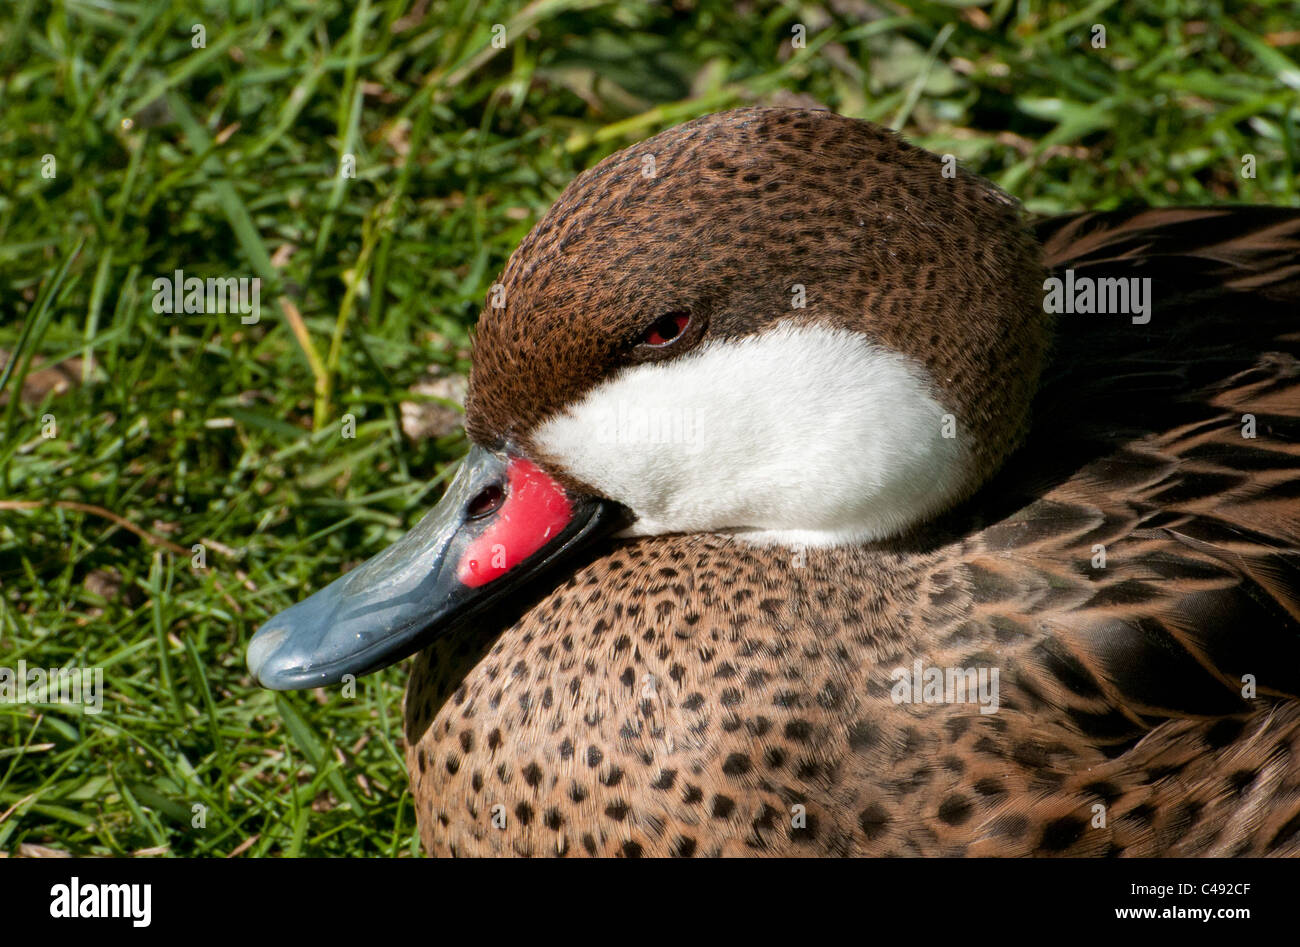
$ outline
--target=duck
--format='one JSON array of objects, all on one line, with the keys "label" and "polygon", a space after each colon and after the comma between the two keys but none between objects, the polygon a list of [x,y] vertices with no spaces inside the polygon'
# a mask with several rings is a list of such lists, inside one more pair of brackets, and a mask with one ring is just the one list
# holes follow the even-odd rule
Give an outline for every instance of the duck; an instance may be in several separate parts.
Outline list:
[{"label": "duck", "polygon": [[995,185],[873,124],[815,109],[747,107],[687,121],[608,157],[575,178],[510,258],[478,318],[465,412],[469,451],[438,504],[396,544],[265,623],[247,646],[248,668],[263,688],[325,687],[414,656],[403,708],[406,754],[422,847],[433,856],[1292,856],[1300,846],[1300,210],[1257,206],[1124,209],[1034,220]]}]

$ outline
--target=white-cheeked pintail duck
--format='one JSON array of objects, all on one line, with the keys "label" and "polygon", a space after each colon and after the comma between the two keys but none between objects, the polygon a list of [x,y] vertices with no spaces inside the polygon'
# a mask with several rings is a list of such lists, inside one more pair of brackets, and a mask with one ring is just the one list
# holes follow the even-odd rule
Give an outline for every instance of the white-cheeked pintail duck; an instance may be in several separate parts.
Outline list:
[{"label": "white-cheeked pintail duck", "polygon": [[550,855],[1297,855],[1300,838],[1300,210],[1244,207],[1089,213],[1028,225],[1015,202],[990,184],[876,126],[817,110],[746,108],[690,121],[611,156],[577,178],[512,256],[479,320],[465,418],[472,449],[438,506],[397,544],[264,625],[249,646],[249,668],[264,687],[323,686],[416,655],[404,708],[408,762],[423,843],[428,853]]}]

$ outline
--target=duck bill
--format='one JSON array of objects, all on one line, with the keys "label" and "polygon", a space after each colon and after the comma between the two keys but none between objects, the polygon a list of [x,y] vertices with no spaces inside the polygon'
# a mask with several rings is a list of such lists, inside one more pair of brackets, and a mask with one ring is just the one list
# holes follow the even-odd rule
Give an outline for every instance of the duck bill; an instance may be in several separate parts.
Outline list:
[{"label": "duck bill", "polygon": [[287,690],[336,684],[346,675],[363,675],[394,663],[420,650],[435,638],[483,612],[528,580],[599,536],[612,532],[621,519],[616,504],[570,493],[530,461],[473,446],[443,498],[412,530],[384,551],[305,600],[276,615],[259,629],[247,648],[248,669],[264,688]]}]

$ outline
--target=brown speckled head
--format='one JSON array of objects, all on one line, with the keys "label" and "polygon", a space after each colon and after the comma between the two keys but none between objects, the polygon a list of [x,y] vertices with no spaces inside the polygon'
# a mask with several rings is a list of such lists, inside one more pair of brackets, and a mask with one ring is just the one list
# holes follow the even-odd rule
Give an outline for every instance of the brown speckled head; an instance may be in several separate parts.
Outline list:
[{"label": "brown speckled head", "polygon": [[[972,456],[965,494],[985,480],[1021,438],[1048,338],[1038,246],[1022,225],[1015,202],[987,182],[961,171],[946,177],[943,160],[874,125],[817,110],[745,108],[693,120],[610,156],[575,180],[512,256],[503,274],[504,308],[486,307],[479,322],[467,408],[467,428],[473,440],[488,446],[507,444],[548,461],[531,438],[540,423],[571,405],[597,384],[645,356],[635,347],[645,328],[667,313],[689,312],[701,343],[760,334],[782,321],[844,327],[924,365],[940,402],[952,411]],[[805,307],[791,304],[801,286]]]}]

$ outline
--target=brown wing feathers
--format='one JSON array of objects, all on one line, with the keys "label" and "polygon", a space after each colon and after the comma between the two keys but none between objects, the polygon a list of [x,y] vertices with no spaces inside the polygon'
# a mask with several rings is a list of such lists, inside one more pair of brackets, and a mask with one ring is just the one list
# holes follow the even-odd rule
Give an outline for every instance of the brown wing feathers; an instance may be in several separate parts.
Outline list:
[{"label": "brown wing feathers", "polygon": [[[1019,467],[1042,475],[1044,458],[1092,453],[1023,513],[1021,530],[1041,532],[1046,563],[1067,549],[1074,558],[1057,562],[1072,582],[1090,581],[1093,594],[1064,614],[1039,652],[1039,673],[1051,674],[1093,706],[1070,708],[1094,730],[1103,730],[1116,720],[1095,706],[1100,693],[1128,719],[1241,714],[1258,706],[1242,695],[1243,675],[1252,675],[1261,694],[1300,696],[1300,405],[1300,371],[1295,332],[1300,326],[1300,283],[1292,264],[1300,253],[1300,212],[1248,207],[1239,211],[1179,210],[1087,215],[1039,225],[1049,262],[1057,269],[1092,267],[1107,276],[1153,273],[1156,293],[1152,323],[1142,327],[1113,316],[1063,316],[1058,326],[1057,372],[1049,374],[1031,453]],[[1060,529],[1092,518],[1112,524],[1087,537],[1106,547],[1106,568],[1095,568],[1078,542],[1064,542]],[[1007,527],[1005,523],[986,531],[984,541],[996,548]],[[1114,450],[1117,433],[1132,440]]]}]

